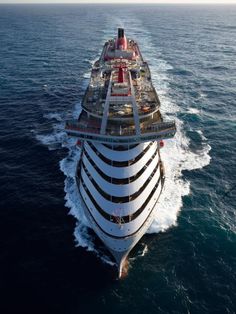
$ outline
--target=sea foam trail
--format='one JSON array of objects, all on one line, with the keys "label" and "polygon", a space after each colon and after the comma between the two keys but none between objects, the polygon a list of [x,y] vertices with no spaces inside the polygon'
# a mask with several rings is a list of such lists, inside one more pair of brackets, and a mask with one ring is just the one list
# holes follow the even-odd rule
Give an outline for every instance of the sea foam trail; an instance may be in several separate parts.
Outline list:
[{"label": "sea foam trail", "polygon": [[[210,160],[209,152],[210,148],[201,130],[196,131],[201,136],[202,142],[202,148],[196,152],[191,151],[189,147],[190,141],[185,134],[183,127],[183,122],[174,115],[182,110],[168,97],[169,83],[169,78],[167,73],[172,67],[164,60],[155,56],[155,47],[152,47],[152,43],[147,32],[141,37],[144,47],[148,47],[148,50],[143,52],[145,59],[153,61],[150,64],[152,79],[161,100],[161,111],[166,116],[176,120],[177,132],[174,139],[164,141],[165,145],[161,150],[161,155],[164,162],[166,178],[164,189],[155,209],[156,213],[155,218],[147,233],[157,233],[166,230],[177,223],[177,218],[182,206],[182,198],[190,193],[190,183],[182,175],[183,170],[192,170],[201,168],[209,164]],[[45,144],[51,147],[54,141],[61,141],[61,146],[67,147],[69,151],[68,156],[60,162],[60,169],[66,175],[65,184],[65,194],[66,206],[70,209],[69,213],[77,219],[74,235],[76,240],[76,245],[84,248],[89,251],[93,251],[102,261],[111,264],[112,263],[99,248],[95,247],[94,238],[89,232],[89,224],[83,212],[81,204],[82,201],[77,188],[75,180],[75,174],[77,162],[80,158],[80,149],[75,146],[75,139],[69,139],[66,142],[64,138],[65,133],[61,129],[61,124],[58,120],[58,125],[55,126],[53,134],[38,138]],[[77,118],[81,111],[81,104],[77,103],[73,112],[73,117]],[[90,75],[90,71],[84,74],[84,89],[86,88]],[[201,114],[197,111],[190,110],[189,114]],[[146,247],[141,255],[143,256],[148,250]],[[58,137],[55,137],[56,128],[58,128]],[[47,118],[56,118],[53,114]],[[105,39],[107,34],[103,33]]]},{"label": "sea foam trail", "polygon": [[[209,152],[211,148],[207,143],[202,131],[198,131],[203,141],[203,147],[197,152],[191,151],[189,147],[190,142],[185,133],[183,128],[184,122],[175,116],[181,109],[169,96],[169,84],[170,80],[167,73],[173,68],[163,59],[157,59],[155,56],[155,47],[152,47],[152,42],[147,34],[143,39],[145,42],[145,47],[149,47],[145,54],[145,57],[151,60],[150,67],[152,75],[152,81],[158,93],[161,103],[161,113],[168,118],[175,119],[177,130],[174,139],[166,140],[164,146],[161,150],[161,156],[164,163],[165,171],[165,183],[164,188],[156,207],[156,214],[153,222],[148,231],[148,233],[157,233],[161,231],[164,231],[170,227],[176,225],[178,214],[183,206],[182,198],[190,193],[190,182],[184,179],[182,174],[183,170],[189,170],[189,171],[202,168],[210,163],[210,159]],[[189,114],[200,114],[200,110],[194,109],[196,110],[189,110]]]},{"label": "sea foam trail", "polygon": [[[82,208],[82,200],[77,187],[75,179],[76,168],[81,154],[81,150],[73,142],[67,142],[67,148],[69,149],[69,153],[67,157],[60,161],[60,169],[66,176],[64,189],[65,193],[66,207],[70,208],[69,214],[73,215],[77,220],[76,226],[74,231],[74,235],[76,240],[76,245],[84,248],[88,251],[93,251],[102,261],[111,265],[115,265],[99,248],[95,247],[94,240],[94,236],[89,233],[89,228],[90,226],[88,220],[87,220]],[[79,110],[77,112],[79,115]]]}]

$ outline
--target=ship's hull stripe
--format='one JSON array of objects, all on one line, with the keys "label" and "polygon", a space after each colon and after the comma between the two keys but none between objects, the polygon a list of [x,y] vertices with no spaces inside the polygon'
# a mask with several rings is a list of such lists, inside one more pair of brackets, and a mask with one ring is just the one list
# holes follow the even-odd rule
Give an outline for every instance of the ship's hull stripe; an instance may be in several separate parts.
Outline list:
[{"label": "ship's hull stripe", "polygon": [[145,201],[153,188],[160,177],[160,173],[158,170],[156,173],[150,181],[147,186],[145,190],[136,198],[125,203],[115,203],[109,200],[108,200],[101,195],[92,184],[91,182],[84,171],[82,171],[82,174],[80,178],[84,181],[86,186],[89,190],[93,196],[93,197],[99,205],[103,210],[112,215],[118,211],[122,213],[122,215],[128,215],[134,213]]},{"label": "ship's hull stripe", "polygon": [[113,223],[116,223],[117,225],[118,218],[125,223],[128,223],[132,221],[138,217],[141,212],[145,209],[148,203],[155,192],[160,182],[160,177],[158,180],[156,184],[147,198],[141,207],[132,214],[128,215],[122,216],[111,215],[104,211],[98,204],[87,187],[83,179],[81,177],[80,181],[90,200],[91,200],[94,206],[101,215],[102,216],[107,220]]},{"label": "ship's hull stripe", "polygon": [[[154,209],[161,193],[162,189],[161,187],[160,193],[156,200],[154,205],[151,210],[150,210],[148,215],[141,225],[140,224],[139,228],[131,233],[124,236],[117,236],[107,232],[99,225],[97,220],[94,217],[90,209],[87,207],[86,202],[80,191],[81,196],[83,199],[87,210],[90,216],[94,222],[101,231],[102,232],[109,237],[115,239],[124,239],[128,237],[133,236],[141,230]],[[156,185],[156,188],[153,189],[150,195],[152,194],[153,195],[155,192],[159,184],[159,180],[160,181],[159,179]],[[113,219],[115,219],[117,224],[117,218],[115,215]],[[110,214],[108,218],[108,216],[106,216],[108,221],[110,218]],[[88,196],[86,189],[85,191]],[[149,198],[151,199],[152,196]],[[92,197],[91,200],[92,202]],[[104,218],[106,219],[105,216]]]},{"label": "ship's hull stripe", "polygon": [[111,166],[102,161],[90,147],[86,142],[84,146],[85,150],[90,157],[103,172],[108,176],[112,173],[114,178],[121,179],[127,178],[135,175],[146,165],[147,159],[150,159],[153,154],[156,150],[157,146],[157,144],[155,141],[155,145],[152,145],[145,155],[137,162],[134,164],[128,167],[124,167],[120,168]]},{"label": "ship's hull stripe", "polygon": [[93,144],[99,152],[103,155],[108,159],[119,162],[126,161],[136,158],[139,154],[141,154],[151,142],[141,143],[135,147],[133,148],[129,148],[128,146],[122,151],[113,150],[108,148],[103,144],[95,142],[93,142]]},{"label": "ship's hull stripe", "polygon": [[114,146],[107,144],[102,144],[106,147],[111,150],[119,151],[120,152],[129,150],[127,149],[131,149],[135,148],[141,144],[133,144],[122,146],[124,145],[112,145]]},{"label": "ship's hull stripe", "polygon": [[91,183],[98,192],[106,199],[114,203],[124,203],[129,202],[134,200],[144,191],[148,184],[151,180],[157,171],[158,171],[159,161],[156,165],[156,166],[150,175],[146,180],[143,185],[139,188],[139,190],[132,194],[127,196],[117,196],[111,195],[105,192],[96,182],[92,177],[88,171],[84,163],[82,163],[82,169],[80,170],[84,170]]},{"label": "ship's hull stripe", "polygon": [[[150,164],[155,157],[158,151],[158,147],[146,164],[137,174],[127,178],[121,178],[123,179],[115,178],[111,177],[107,175],[97,166],[93,160],[85,150],[84,151],[83,153],[87,160],[101,176],[104,179],[108,182],[110,183],[117,184],[127,184],[131,182],[133,182],[143,174],[146,169]],[[86,159],[84,162],[85,162],[86,165]],[[85,159],[84,157],[83,159]]]},{"label": "ship's hull stripe", "polygon": [[[141,186],[147,179],[149,177],[156,166],[159,160],[159,157],[156,153],[156,156],[152,159],[151,163],[147,166],[146,170],[134,181],[130,182],[126,184],[116,184],[109,182],[103,178],[91,164],[84,155],[83,162],[87,165],[85,165],[89,173],[99,186],[105,191],[110,191],[109,194],[111,194],[115,196],[123,196],[130,195],[136,192],[137,191],[137,187]],[[82,162],[80,162],[78,167],[77,174],[79,177],[80,175],[80,170]]]},{"label": "ship's hull stripe", "polygon": [[[93,143],[89,142],[91,143],[87,143],[94,152],[98,155],[101,160],[105,162],[105,163],[114,167],[127,167],[132,165],[139,161],[147,152],[154,142],[151,142],[139,155],[134,158],[130,160],[120,161],[112,160],[106,157],[97,149]],[[129,153],[127,150],[127,154],[126,157],[128,158]]]}]

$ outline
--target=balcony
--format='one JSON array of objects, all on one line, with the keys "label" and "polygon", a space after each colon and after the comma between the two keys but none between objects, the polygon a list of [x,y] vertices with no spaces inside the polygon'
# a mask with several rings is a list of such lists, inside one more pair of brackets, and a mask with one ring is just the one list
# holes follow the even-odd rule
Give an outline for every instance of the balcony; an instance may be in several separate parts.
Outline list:
[{"label": "balcony", "polygon": [[176,126],[174,121],[162,122],[154,123],[148,126],[140,126],[141,133],[137,134],[134,126],[130,127],[119,125],[115,125],[106,129],[106,134],[100,134],[100,128],[96,126],[83,123],[82,121],[72,120],[66,122],[65,129],[68,135],[77,137],[78,139],[83,140],[93,141],[103,143],[126,144],[134,144],[144,142],[166,139],[174,137],[176,130]]}]

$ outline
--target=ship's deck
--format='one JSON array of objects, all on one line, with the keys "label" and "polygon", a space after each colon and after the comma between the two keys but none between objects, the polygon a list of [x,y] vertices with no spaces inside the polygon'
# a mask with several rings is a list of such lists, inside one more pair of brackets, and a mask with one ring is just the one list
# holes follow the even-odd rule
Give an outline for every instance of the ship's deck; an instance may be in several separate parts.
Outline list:
[{"label": "ship's deck", "polygon": [[[125,50],[120,50],[116,48],[118,38],[105,43],[100,59],[95,62],[92,69],[90,81],[82,102],[82,112],[77,121],[69,121],[66,126],[67,132],[71,135],[77,136],[78,138],[103,142],[131,143],[142,142],[149,140],[158,140],[173,137],[175,133],[175,123],[172,121],[164,123],[159,109],[161,105],[155,89],[152,84],[150,71],[148,65],[143,59],[136,42],[128,39],[125,43],[127,46]],[[117,54],[125,55],[117,58]]]},{"label": "ship's deck", "polygon": [[[119,59],[105,61],[101,59],[96,62],[92,70],[90,81],[83,100],[82,105],[85,110],[93,115],[102,117],[107,94],[108,92],[111,75],[116,78],[116,74],[114,70],[121,64],[127,68],[127,70],[130,74],[130,78],[127,79],[127,84],[130,89],[132,86],[136,103],[138,108],[138,113],[140,116],[144,116],[158,110],[160,103],[158,97],[151,81],[151,77],[149,68],[146,62],[144,62],[141,56],[136,60],[124,60],[123,58],[121,62]],[[109,118],[123,118],[132,117],[133,115],[132,105],[129,99],[125,99],[121,95],[119,98],[111,97],[115,104],[110,107],[109,114]]]}]

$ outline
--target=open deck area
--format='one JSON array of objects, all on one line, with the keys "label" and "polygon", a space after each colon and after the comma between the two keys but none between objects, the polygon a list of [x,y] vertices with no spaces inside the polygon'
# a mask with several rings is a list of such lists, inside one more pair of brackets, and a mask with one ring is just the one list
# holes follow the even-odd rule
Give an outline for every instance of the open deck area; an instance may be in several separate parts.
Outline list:
[{"label": "open deck area", "polygon": [[138,44],[134,41],[125,37],[123,29],[119,29],[118,37],[105,43],[101,56],[94,64],[91,73],[90,81],[82,102],[82,111],[78,120],[68,121],[66,125],[66,130],[69,135],[75,136],[82,140],[88,140],[106,143],[125,143],[129,144],[173,137],[176,131],[175,122],[171,121],[164,122],[159,110],[160,106],[160,102],[155,89],[152,83],[150,71],[147,63],[143,59],[139,49]]},{"label": "open deck area", "polygon": [[[110,98],[110,106],[109,117],[111,118],[124,117],[125,118],[133,115],[132,106],[132,99],[134,99],[136,103],[138,114],[142,116],[152,113],[159,108],[160,102],[155,89],[152,84],[150,72],[148,65],[140,56],[138,60],[119,59],[111,60],[104,62],[104,60],[100,60],[96,61],[91,73],[90,82],[85,94],[82,104],[83,108],[92,115],[102,117],[104,111],[104,107],[107,100],[107,96],[109,93],[109,89],[111,89]],[[123,69],[123,76],[122,85],[119,86],[119,67]]]}]

